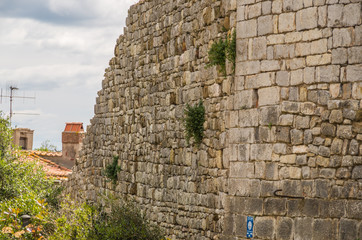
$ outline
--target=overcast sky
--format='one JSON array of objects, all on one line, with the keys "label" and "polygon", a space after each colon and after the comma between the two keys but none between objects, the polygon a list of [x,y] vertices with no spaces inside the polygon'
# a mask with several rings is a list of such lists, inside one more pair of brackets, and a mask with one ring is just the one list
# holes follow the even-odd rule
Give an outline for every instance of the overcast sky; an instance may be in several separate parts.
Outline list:
[{"label": "overcast sky", "polygon": [[[34,129],[34,148],[38,147],[47,139],[61,150],[61,133],[65,127],[65,122],[83,122],[85,129],[93,115],[95,100],[103,79],[104,70],[113,56],[116,39],[122,34],[129,7],[138,0],[0,0],[0,86],[3,95],[9,95],[9,87],[14,86],[20,88],[13,94],[17,96],[36,97],[35,101],[31,99],[14,98],[12,126]],[[0,106],[0,110],[9,115],[9,99],[3,97]],[[40,115],[23,115],[15,113],[34,113]]]}]

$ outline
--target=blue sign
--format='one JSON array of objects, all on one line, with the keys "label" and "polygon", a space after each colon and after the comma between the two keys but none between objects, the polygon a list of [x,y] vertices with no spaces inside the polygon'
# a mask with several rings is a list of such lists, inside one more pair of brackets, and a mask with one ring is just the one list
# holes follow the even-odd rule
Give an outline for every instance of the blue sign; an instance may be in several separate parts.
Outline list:
[{"label": "blue sign", "polygon": [[253,231],[254,221],[253,217],[249,216],[247,216],[247,232],[246,237],[248,238],[252,238],[253,236]]}]

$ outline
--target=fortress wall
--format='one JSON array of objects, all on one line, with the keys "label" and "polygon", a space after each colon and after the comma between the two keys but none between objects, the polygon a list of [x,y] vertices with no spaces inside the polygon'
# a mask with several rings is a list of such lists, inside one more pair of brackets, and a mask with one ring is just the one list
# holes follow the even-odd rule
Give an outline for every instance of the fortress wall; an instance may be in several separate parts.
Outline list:
[{"label": "fortress wall", "polygon": [[[362,114],[361,110],[362,88],[362,47],[361,0],[276,0],[272,1],[244,0],[155,0],[141,2],[131,7],[124,33],[119,38],[96,101],[95,114],[87,131],[83,149],[67,185],[67,191],[80,200],[100,201],[100,193],[132,197],[138,203],[152,221],[162,226],[172,239],[246,239],[246,216],[254,216],[254,239],[362,239]],[[226,77],[219,73],[216,67],[206,68],[208,51],[213,41],[226,36],[224,29],[237,29],[237,61],[235,74],[228,63]],[[186,144],[182,120],[186,104],[195,104],[202,98],[206,110],[205,137],[199,149]],[[116,185],[108,181],[101,173],[112,160],[114,155],[118,155],[121,168]]]}]

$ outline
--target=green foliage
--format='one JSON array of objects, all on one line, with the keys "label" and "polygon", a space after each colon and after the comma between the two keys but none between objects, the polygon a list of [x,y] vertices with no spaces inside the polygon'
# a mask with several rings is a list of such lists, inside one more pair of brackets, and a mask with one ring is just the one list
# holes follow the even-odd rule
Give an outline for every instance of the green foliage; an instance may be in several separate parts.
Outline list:
[{"label": "green foliage", "polygon": [[150,224],[147,220],[141,213],[138,207],[133,203],[128,201],[120,200],[116,200],[106,199],[106,206],[112,210],[108,212],[101,208],[100,207],[99,214],[96,219],[94,229],[90,235],[90,239],[98,240],[109,239],[120,239],[124,240],[128,239],[143,240],[159,240],[164,238],[161,231],[157,226]]},{"label": "green foliage", "polygon": [[7,117],[5,119],[1,111],[0,112],[0,158],[3,158],[8,151],[12,144],[12,132],[10,128],[10,123]]},{"label": "green foliage", "polygon": [[218,70],[226,76],[226,60],[227,60],[233,64],[233,70],[235,70],[236,48],[236,33],[235,31],[232,33],[229,31],[226,39],[224,40],[220,39],[219,41],[215,41],[212,45],[208,53],[210,63],[209,61],[208,67],[213,66],[218,66],[221,68]]},{"label": "green foliage", "polygon": [[[0,157],[0,239],[39,239],[47,234],[47,230],[51,224],[49,216],[50,212],[46,200],[48,196],[52,195],[53,187],[53,182],[49,179],[47,179],[44,172],[36,163],[26,161],[24,156],[14,149],[11,148],[11,132],[10,125],[7,119],[0,117],[0,130],[1,128],[0,141],[2,150]],[[23,226],[21,216],[25,214],[31,216],[31,222],[28,226]]]},{"label": "green foliage", "polygon": [[41,147],[34,150],[40,151],[51,152],[57,152],[57,149],[55,145],[50,144],[50,140],[45,140],[47,141],[43,141],[41,144]]},{"label": "green foliage", "polygon": [[203,125],[205,121],[205,108],[203,105],[203,103],[201,99],[198,104],[194,106],[190,106],[189,104],[186,105],[184,122],[185,126],[186,136],[186,140],[189,145],[189,143],[192,136],[197,147],[201,144],[204,134],[204,129]]},{"label": "green foliage", "polygon": [[219,41],[215,41],[212,45],[208,53],[210,63],[206,66],[219,66],[220,68],[220,72],[226,75],[226,52],[227,42],[221,39]]},{"label": "green foliage", "polygon": [[55,231],[49,239],[52,240],[86,240],[90,239],[95,240],[101,240],[105,239],[110,240],[126,240],[130,239],[135,240],[159,240],[164,239],[161,231],[158,227],[151,224],[146,220],[139,210],[133,203],[122,200],[117,200],[107,198],[109,199],[105,199],[105,205],[94,205],[94,206],[84,203],[80,205],[70,202],[62,204],[61,216],[56,220],[56,227]]},{"label": "green foliage", "polygon": [[107,165],[105,170],[104,175],[114,183],[116,183],[117,179],[117,174],[121,169],[120,165],[119,167],[118,165],[118,161],[119,157],[117,156],[113,156],[113,162],[111,164]]}]

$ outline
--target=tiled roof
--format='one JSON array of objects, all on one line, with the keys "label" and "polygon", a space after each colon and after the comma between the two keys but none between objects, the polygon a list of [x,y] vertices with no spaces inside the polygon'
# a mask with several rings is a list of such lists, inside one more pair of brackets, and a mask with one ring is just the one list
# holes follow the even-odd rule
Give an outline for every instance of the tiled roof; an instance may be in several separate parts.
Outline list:
[{"label": "tiled roof", "polygon": [[39,156],[57,157],[62,157],[62,152],[55,152],[39,151],[34,150],[30,152]]},{"label": "tiled roof", "polygon": [[84,132],[83,123],[79,122],[69,122],[71,123],[66,123],[66,126],[64,132]]},{"label": "tiled roof", "polygon": [[35,153],[33,153],[38,151],[22,151],[24,154],[23,159],[27,161],[36,161],[39,165],[43,166],[43,168],[45,172],[48,177],[53,177],[59,180],[67,179],[68,175],[72,172],[70,169],[60,166],[57,164],[53,162],[43,158]]}]

